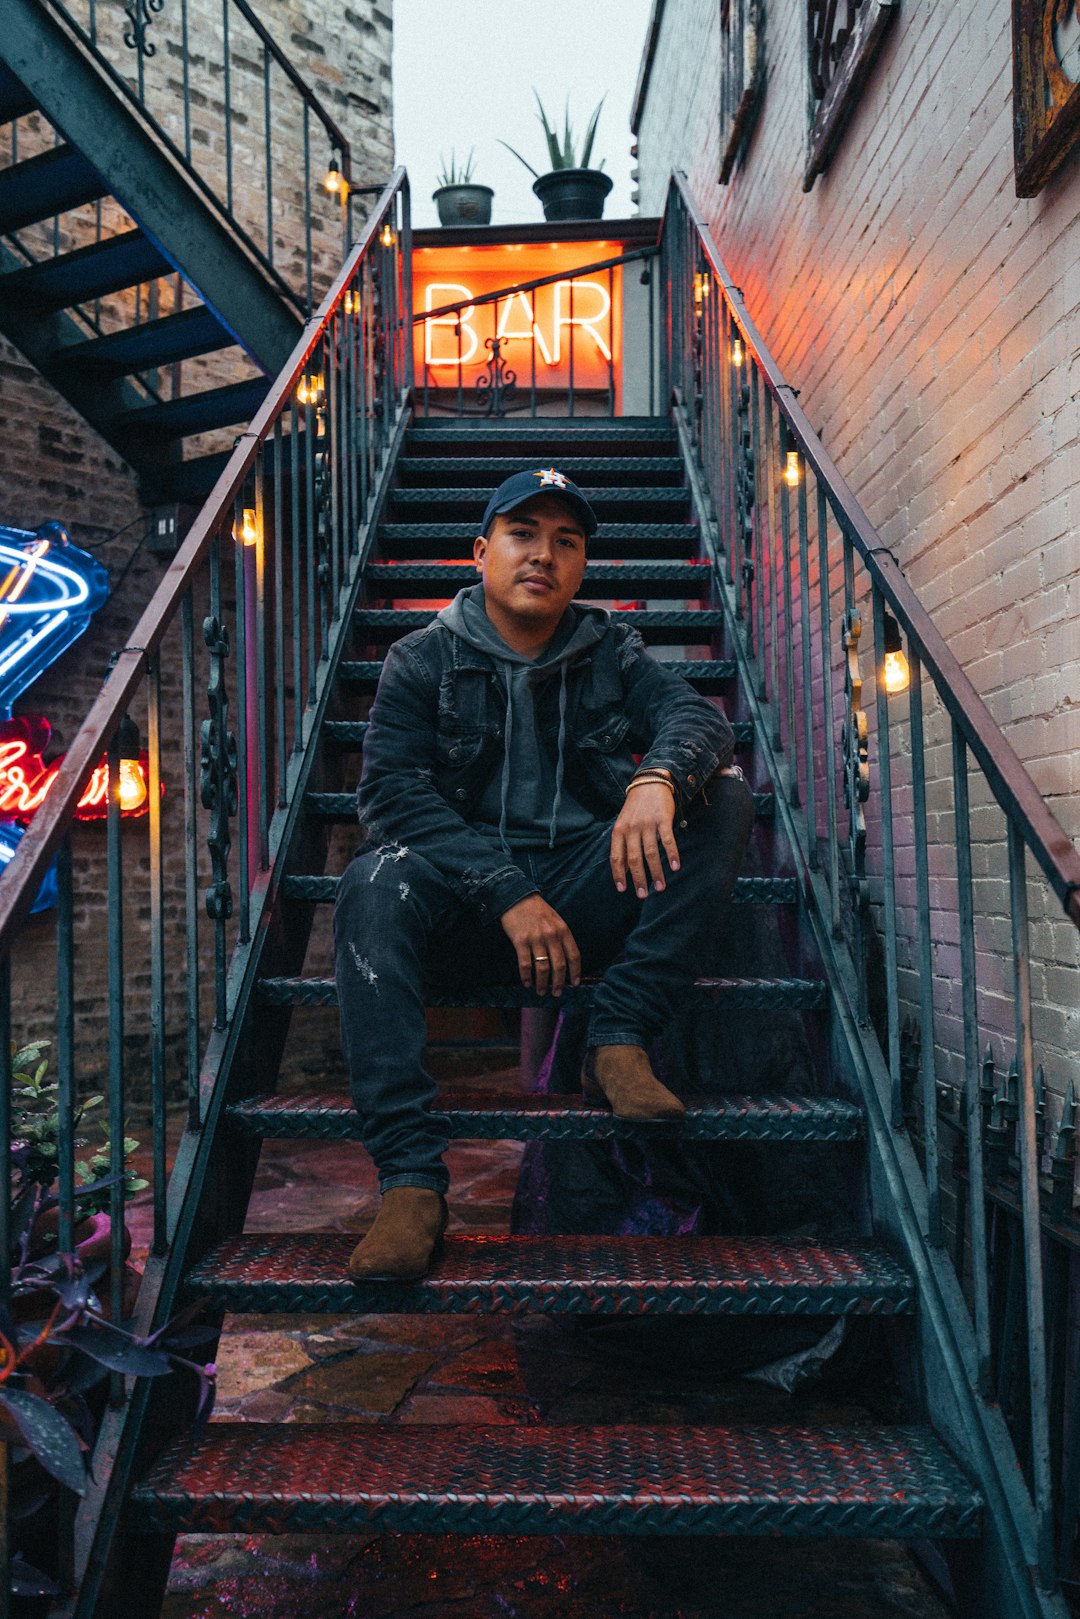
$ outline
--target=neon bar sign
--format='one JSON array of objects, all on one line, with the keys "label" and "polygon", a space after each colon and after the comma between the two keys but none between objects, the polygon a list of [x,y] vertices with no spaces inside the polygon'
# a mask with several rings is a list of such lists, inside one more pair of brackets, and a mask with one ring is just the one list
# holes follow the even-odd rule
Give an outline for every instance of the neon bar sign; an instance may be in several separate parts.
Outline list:
[{"label": "neon bar sign", "polygon": [[[570,280],[555,282],[553,287],[537,290],[550,295],[540,303],[540,311],[548,325],[548,337],[540,321],[533,318],[533,308],[525,292],[517,292],[501,304],[495,336],[504,340],[534,340],[545,365],[557,368],[563,361],[563,331],[577,327],[591,340],[606,364],[613,355],[606,336],[613,301],[605,285],[597,281],[582,279],[574,282],[573,310],[571,314]],[[461,363],[468,366],[481,352],[481,338],[473,323],[477,310],[473,304],[461,311],[424,320],[424,361],[427,366],[456,366],[458,362],[458,325],[462,342]],[[472,299],[476,294],[464,283],[431,281],[425,288],[425,311]],[[442,352],[436,352],[437,328],[449,328],[449,335],[437,343]]]}]

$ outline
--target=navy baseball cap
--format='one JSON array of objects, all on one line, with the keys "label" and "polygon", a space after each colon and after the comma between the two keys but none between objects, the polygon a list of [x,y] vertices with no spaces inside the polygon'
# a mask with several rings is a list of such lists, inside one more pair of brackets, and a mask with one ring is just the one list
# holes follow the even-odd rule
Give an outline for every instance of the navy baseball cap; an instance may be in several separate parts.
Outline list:
[{"label": "navy baseball cap", "polygon": [[578,487],[564,474],[552,467],[519,471],[504,480],[492,494],[485,509],[481,530],[485,535],[493,518],[514,510],[536,494],[552,494],[564,500],[581,524],[587,538],[595,533],[598,523],[593,509]]}]

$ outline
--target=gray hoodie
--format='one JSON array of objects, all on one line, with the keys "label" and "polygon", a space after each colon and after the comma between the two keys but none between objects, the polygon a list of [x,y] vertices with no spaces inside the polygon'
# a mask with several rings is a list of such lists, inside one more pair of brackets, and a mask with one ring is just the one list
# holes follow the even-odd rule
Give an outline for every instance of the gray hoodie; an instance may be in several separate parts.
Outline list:
[{"label": "gray hoodie", "polygon": [[[453,633],[494,660],[505,686],[507,700],[502,771],[489,784],[477,808],[475,830],[495,838],[505,850],[562,842],[583,832],[595,818],[563,789],[568,667],[587,657],[605,632],[610,615],[603,609],[573,605],[565,613],[545,651],[532,659],[515,651],[502,638],[486,614],[482,583],[461,591],[437,616]],[[535,701],[541,687],[557,673],[559,681],[559,727],[557,757],[553,761],[541,744]]]}]

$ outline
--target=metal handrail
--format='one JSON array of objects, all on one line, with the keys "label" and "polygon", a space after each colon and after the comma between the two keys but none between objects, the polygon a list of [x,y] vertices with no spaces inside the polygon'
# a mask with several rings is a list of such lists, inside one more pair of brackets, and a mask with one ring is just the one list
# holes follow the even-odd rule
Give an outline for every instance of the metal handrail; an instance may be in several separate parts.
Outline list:
[{"label": "metal handrail", "polygon": [[1008,813],[1023,829],[1025,840],[1075,925],[1080,929],[1080,853],[1060,825],[1013,748],[977,692],[834,463],[769,352],[747,308],[741,292],[724,265],[711,232],[692,199],[685,176],[677,173],[672,182],[700,237],[703,251],[718,284],[722,287],[740,331],[768,385],[783,402],[783,416],[794,442],[832,497],[834,515],[898,617],[902,628],[918,645],[924,664],[937,677],[942,699]]},{"label": "metal handrail", "polygon": [[658,250],[656,246],[650,246],[589,264],[573,267],[569,270],[499,288],[486,293],[428,310],[413,313],[412,320],[414,325],[451,313],[455,313],[493,302],[498,302],[518,294],[604,270],[612,269],[630,262],[654,258]]},{"label": "metal handrail", "polygon": [[[1080,1521],[1080,1409],[1069,1392],[1078,1303],[1058,1275],[1047,1233],[1075,1176],[1076,1097],[1071,1082],[1051,1130],[1041,1070],[1036,1074],[1026,855],[1029,851],[1070,921],[1080,928],[1080,857],[825,449],[752,319],[682,174],[673,175],[661,228],[661,265],[668,302],[662,381],[690,467],[692,490],[719,590],[730,613],[745,700],[762,736],[762,760],[777,788],[777,812],[800,868],[810,921],[834,989],[852,1076],[863,1088],[876,1150],[905,1201],[879,1211],[887,1228],[902,1231],[954,1380],[936,1408],[951,1425],[959,1407],[971,1458],[1010,1514],[997,1520],[1017,1570],[1035,1565],[1047,1591],[1068,1571]],[[940,1143],[938,1050],[962,1080],[963,1211],[947,1231]],[[929,821],[924,674],[951,736],[951,760],[935,778],[939,811],[951,786],[951,812]],[[904,1096],[901,1007],[911,1006],[919,1053],[914,1117],[920,1164],[896,1146],[910,1119]],[[1005,825],[1004,839],[978,831],[986,846],[978,867],[969,771],[973,760]],[[907,641],[910,667],[906,713],[891,716],[885,662]],[[1015,1231],[997,1218],[992,1184],[1003,1154],[1016,1166]],[[1007,1078],[998,1086],[980,1044],[986,1032],[1015,1041]],[[950,1033],[942,1034],[934,968],[945,985],[960,984],[960,1006],[949,1003]],[[1000,928],[1008,918],[1012,947],[980,948],[977,926]],[[875,731],[864,703],[861,661],[871,644]],[[897,870],[898,826],[913,854],[913,870]],[[892,727],[907,722],[910,750],[896,747]],[[1039,1175],[1048,1150],[1053,1167],[1047,1196]],[[841,678],[843,727],[838,749],[835,722]],[[894,770],[911,796],[894,804]],[[838,830],[841,806],[849,812],[846,848]],[[836,595],[843,596],[842,630],[833,622]],[[980,890],[977,878],[990,869],[999,880]]]},{"label": "metal handrail", "polygon": [[34,817],[6,869],[0,889],[0,957],[10,950],[50,863],[73,823],[78,801],[109,740],[115,732],[192,583],[193,576],[206,560],[211,540],[230,519],[235,500],[249,479],[255,458],[290,401],[329,322],[355,280],[357,270],[408,181],[401,166],[394,171],[348,257],[316,313],[307,322],[288,361],[247,430],[238,439],[229,460],[130,636],[130,642],[116,654],[113,666],[69,746],[48,799]]}]

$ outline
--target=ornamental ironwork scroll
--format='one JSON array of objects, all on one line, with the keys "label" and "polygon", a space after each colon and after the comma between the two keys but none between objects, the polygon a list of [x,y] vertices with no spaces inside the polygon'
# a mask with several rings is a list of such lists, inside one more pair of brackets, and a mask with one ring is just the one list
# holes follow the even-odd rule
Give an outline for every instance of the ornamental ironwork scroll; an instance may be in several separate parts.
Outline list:
[{"label": "ornamental ironwork scroll", "polygon": [[1014,140],[1016,194],[1022,197],[1037,195],[1080,140],[1080,0],[1013,0]]},{"label": "ornamental ironwork scroll", "polygon": [[125,11],[129,26],[123,32],[123,42],[129,50],[137,51],[140,56],[150,58],[156,54],[156,45],[148,39],[147,34],[156,14],[160,14],[164,6],[164,0],[128,0]]},{"label": "ornamental ironwork scroll", "polygon": [[485,339],[485,346],[490,352],[491,357],[487,369],[480,374],[475,385],[475,395],[480,414],[500,418],[506,415],[508,407],[515,398],[517,391],[516,373],[508,367],[501,352],[506,340],[495,337]]},{"label": "ornamental ironwork scroll", "polygon": [[722,0],[721,14],[720,136],[721,146],[720,184],[729,182],[739,152],[752,127],[764,80],[764,0]]},{"label": "ornamental ironwork scroll", "polygon": [[807,0],[807,33],[811,92],[816,103],[810,134],[808,159],[802,190],[809,191],[818,175],[825,172],[850,114],[859,99],[888,28],[899,9],[900,0]]}]

